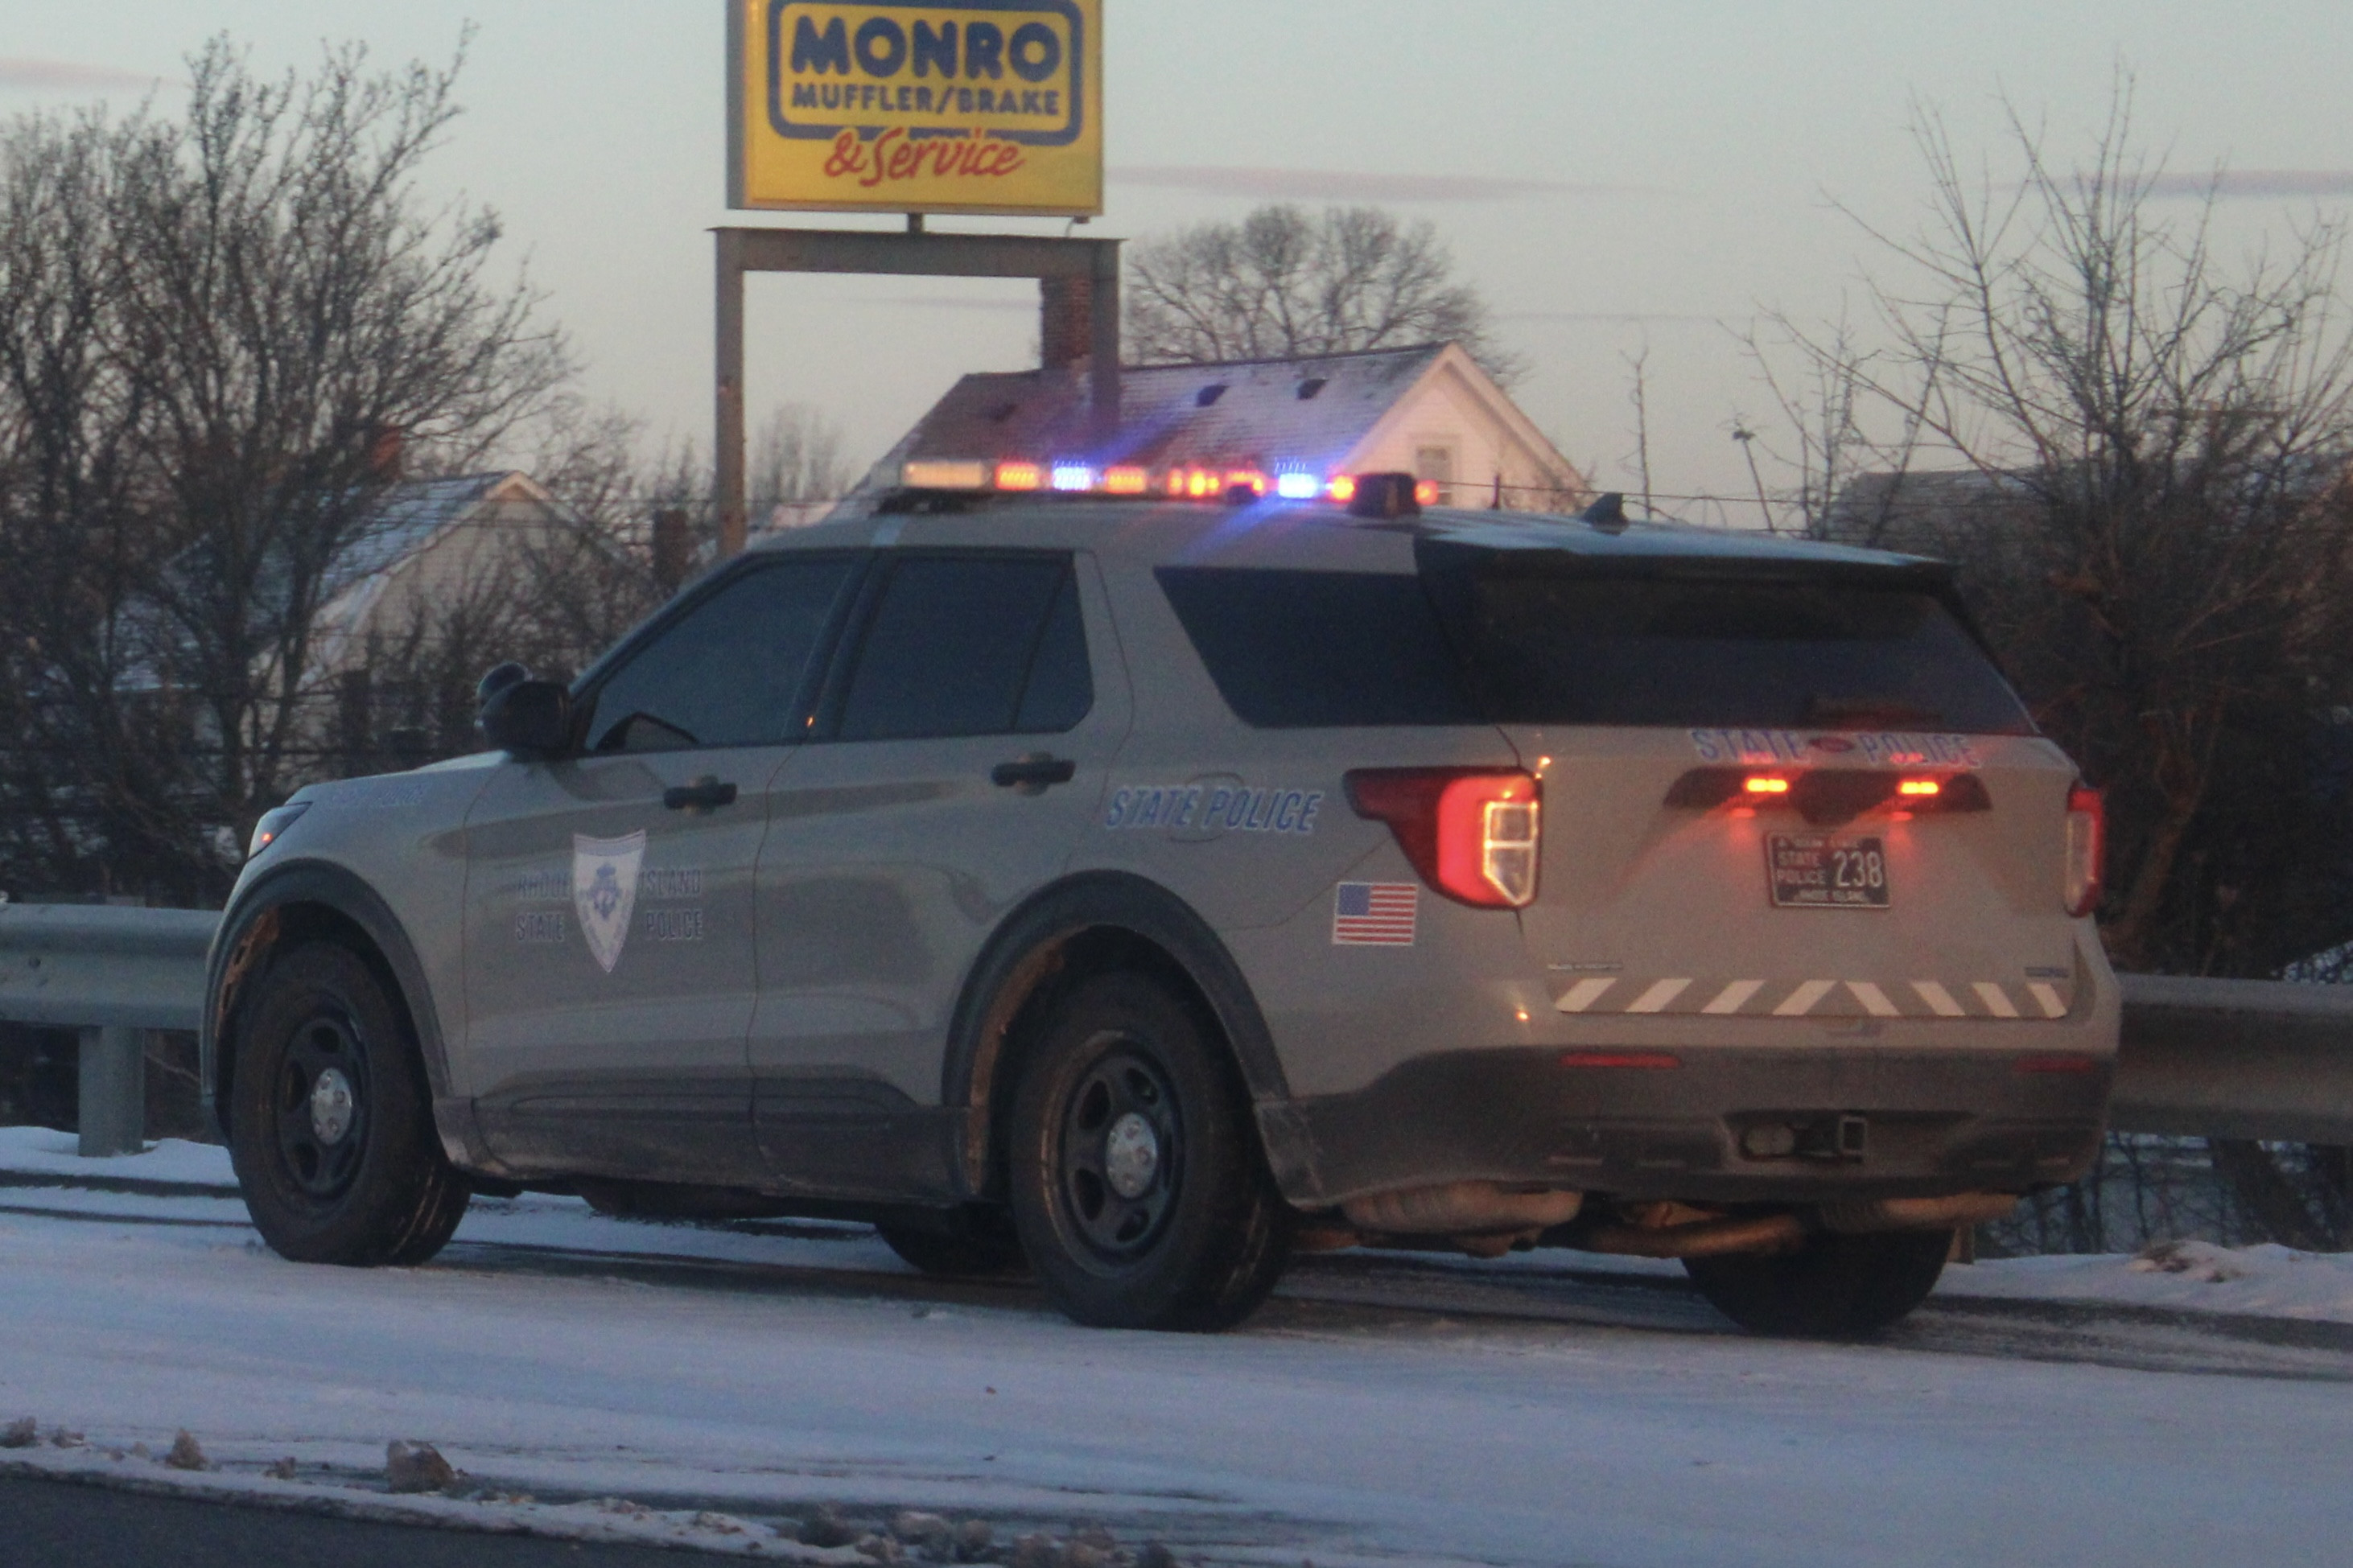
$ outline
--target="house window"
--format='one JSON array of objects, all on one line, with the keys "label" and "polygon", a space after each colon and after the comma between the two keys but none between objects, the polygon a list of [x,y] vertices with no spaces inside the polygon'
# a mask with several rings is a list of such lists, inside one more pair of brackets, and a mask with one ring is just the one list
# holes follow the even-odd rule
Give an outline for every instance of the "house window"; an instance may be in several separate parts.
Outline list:
[{"label": "house window", "polygon": [[1422,445],[1416,447],[1415,470],[1417,479],[1435,480],[1438,486],[1437,503],[1442,505],[1452,505],[1455,500],[1453,485],[1455,475],[1453,447],[1444,445]]}]

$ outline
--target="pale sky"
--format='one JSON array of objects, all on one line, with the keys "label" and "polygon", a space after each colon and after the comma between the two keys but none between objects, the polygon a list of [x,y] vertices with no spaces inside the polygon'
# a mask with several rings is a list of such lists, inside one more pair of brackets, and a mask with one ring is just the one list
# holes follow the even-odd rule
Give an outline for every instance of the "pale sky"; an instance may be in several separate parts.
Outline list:
[{"label": "pale sky", "polygon": [[[1127,238],[1243,213],[1271,192],[1312,202],[1372,199],[1437,224],[1497,312],[1501,337],[1534,362],[1518,401],[1603,486],[1632,485],[1625,356],[1648,343],[1653,474],[1661,492],[1746,496],[1750,483],[1728,433],[1736,412],[1766,423],[1771,405],[1734,340],[1761,308],[1822,317],[1855,288],[1870,248],[1831,200],[1898,231],[1917,223],[1926,184],[1905,130],[1914,99],[1937,105],[1963,149],[1998,153],[1999,93],[2046,119],[2063,152],[2084,145],[2120,60],[2137,75],[2140,130],[2177,170],[2296,171],[2300,195],[2233,197],[2223,239],[2233,249],[2353,201],[2353,5],[2316,0],[2232,5],[2153,0],[1590,4],[1584,0],[1106,0],[1108,212],[1083,233]],[[732,223],[871,227],[886,219],[728,213],[724,206],[723,0],[409,0],[396,6],[332,0],[0,0],[0,114],[107,95],[125,106],[215,31],[248,42],[265,68],[310,62],[322,40],[362,39],[386,63],[447,57],[469,17],[480,27],[460,93],[470,110],[428,170],[433,188],[491,205],[587,364],[587,391],[709,443],[712,226]],[[861,465],[886,447],[964,370],[1021,368],[1035,341],[1034,284],[791,277],[754,279],[750,312],[751,406],[797,399],[834,417]],[[1060,222],[934,218],[934,227],[1060,233]]]}]

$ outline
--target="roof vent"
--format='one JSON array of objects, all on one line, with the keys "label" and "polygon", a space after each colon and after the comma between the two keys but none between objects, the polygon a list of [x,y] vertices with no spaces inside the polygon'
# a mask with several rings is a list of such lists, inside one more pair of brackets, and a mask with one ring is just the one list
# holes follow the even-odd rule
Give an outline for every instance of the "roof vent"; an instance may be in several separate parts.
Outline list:
[{"label": "roof vent", "polygon": [[1203,387],[1198,392],[1195,399],[1197,406],[1205,408],[1215,405],[1227,390],[1226,384],[1213,384]]},{"label": "roof vent", "polygon": [[1313,377],[1302,381],[1297,386],[1295,395],[1298,399],[1303,401],[1314,399],[1327,385],[1327,378]]},{"label": "roof vent", "polygon": [[1018,412],[1019,405],[1018,402],[1008,401],[992,407],[987,413],[987,417],[993,423],[1003,423]]}]

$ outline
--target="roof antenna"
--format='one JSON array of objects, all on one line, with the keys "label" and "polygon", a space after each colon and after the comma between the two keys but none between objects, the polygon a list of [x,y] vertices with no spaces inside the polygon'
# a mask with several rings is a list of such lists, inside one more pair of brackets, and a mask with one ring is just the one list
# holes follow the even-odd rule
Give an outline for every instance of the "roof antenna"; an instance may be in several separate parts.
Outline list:
[{"label": "roof antenna", "polygon": [[1630,524],[1625,510],[1623,492],[1607,492],[1600,495],[1578,515],[1578,520],[1598,531],[1613,533],[1622,533]]}]

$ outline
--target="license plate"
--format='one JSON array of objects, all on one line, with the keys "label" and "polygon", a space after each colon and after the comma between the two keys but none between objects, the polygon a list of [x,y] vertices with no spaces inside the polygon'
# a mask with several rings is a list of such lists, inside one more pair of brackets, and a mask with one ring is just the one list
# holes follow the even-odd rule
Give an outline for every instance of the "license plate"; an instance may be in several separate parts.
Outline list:
[{"label": "license plate", "polygon": [[1776,907],[1821,909],[1884,909],[1890,907],[1890,888],[1883,842],[1880,837],[1772,833],[1766,837],[1770,898]]}]

